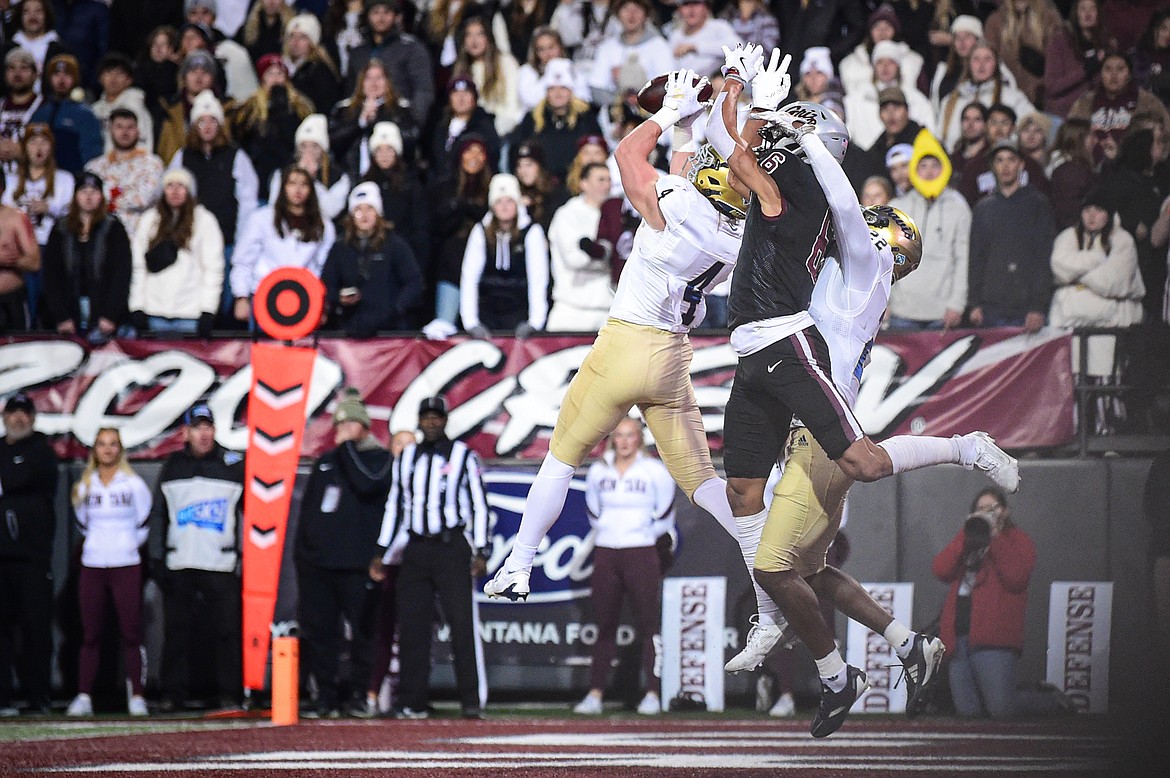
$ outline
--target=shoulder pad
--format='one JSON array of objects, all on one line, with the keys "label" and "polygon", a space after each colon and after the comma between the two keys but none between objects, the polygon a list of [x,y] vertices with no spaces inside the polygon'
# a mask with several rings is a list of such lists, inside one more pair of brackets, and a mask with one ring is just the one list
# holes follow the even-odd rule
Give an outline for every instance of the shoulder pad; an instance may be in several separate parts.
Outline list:
[{"label": "shoulder pad", "polygon": [[680,225],[686,220],[693,202],[692,194],[698,194],[692,184],[684,178],[674,175],[667,175],[659,178],[655,183],[656,194],[659,208],[668,227],[676,227]]}]

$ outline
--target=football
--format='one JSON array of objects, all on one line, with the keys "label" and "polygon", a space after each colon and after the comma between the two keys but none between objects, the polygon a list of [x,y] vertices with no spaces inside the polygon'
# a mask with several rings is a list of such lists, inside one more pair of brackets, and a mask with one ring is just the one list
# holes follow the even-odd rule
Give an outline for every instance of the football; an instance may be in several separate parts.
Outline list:
[{"label": "football", "polygon": [[[652,79],[643,86],[637,95],[638,105],[644,110],[652,114],[661,109],[665,93],[665,85],[669,74],[662,74]],[[708,83],[701,91],[699,97],[701,102],[710,101],[713,97],[713,87]],[[697,79],[691,83],[699,83]]]}]

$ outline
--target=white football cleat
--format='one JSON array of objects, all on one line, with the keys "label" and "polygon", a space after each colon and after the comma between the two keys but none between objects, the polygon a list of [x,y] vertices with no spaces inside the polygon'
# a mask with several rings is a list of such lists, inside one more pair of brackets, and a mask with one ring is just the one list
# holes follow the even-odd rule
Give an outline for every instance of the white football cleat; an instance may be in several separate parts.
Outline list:
[{"label": "white football cleat", "polygon": [[725,672],[736,673],[746,670],[752,670],[760,666],[768,655],[778,647],[784,647],[790,644],[795,636],[785,619],[780,616],[780,623],[775,625],[760,625],[758,615],[753,615],[750,620],[753,625],[748,633],[745,648],[725,664]]},{"label": "white football cleat", "polygon": [[1009,455],[996,445],[994,440],[986,432],[976,431],[963,436],[975,443],[977,454],[974,462],[974,466],[986,472],[991,479],[1008,493],[1014,493],[1019,489],[1020,479],[1018,461]]},{"label": "white football cleat", "polygon": [[501,566],[495,575],[484,584],[484,593],[490,597],[499,598],[505,598],[511,601],[526,600],[530,592],[529,582],[530,576],[530,570],[523,570],[507,571],[506,566]]}]

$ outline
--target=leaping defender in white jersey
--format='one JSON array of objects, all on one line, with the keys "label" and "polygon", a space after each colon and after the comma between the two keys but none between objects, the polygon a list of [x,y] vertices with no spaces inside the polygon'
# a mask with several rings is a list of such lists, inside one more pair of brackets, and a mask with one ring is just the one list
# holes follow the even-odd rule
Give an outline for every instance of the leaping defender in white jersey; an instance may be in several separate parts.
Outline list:
[{"label": "leaping defender in white jersey", "polygon": [[[707,145],[695,154],[690,125],[704,113],[697,96],[705,84],[689,71],[677,72],[668,80],[662,109],[622,140],[615,154],[626,195],[642,217],[610,311],[610,315],[569,387],[553,431],[550,449],[529,492],[519,531],[509,556],[483,590],[488,596],[527,599],[532,561],[546,533],[560,515],[574,471],[635,404],[644,416],[665,466],[690,500],[711,514],[739,543],[750,573],[759,536],[741,542],[727,499],[724,480],[715,473],[689,371],[692,351],[687,332],[702,321],[705,313],[704,291],[727,279],[739,254],[746,203],[728,184],[728,165]],[[769,636],[768,649],[778,640],[786,626],[775,605],[756,584],[760,624]],[[662,176],[647,161],[662,132],[674,126],[674,141],[670,175]]]}]

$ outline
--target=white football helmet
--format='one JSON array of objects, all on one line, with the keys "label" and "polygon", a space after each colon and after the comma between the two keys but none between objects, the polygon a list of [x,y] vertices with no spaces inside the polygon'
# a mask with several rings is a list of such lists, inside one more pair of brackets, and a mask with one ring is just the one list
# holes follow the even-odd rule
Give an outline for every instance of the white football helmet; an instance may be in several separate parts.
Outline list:
[{"label": "white football helmet", "polygon": [[753,115],[768,122],[759,132],[767,149],[782,148],[803,159],[804,153],[798,141],[799,135],[814,132],[838,162],[843,160],[849,144],[849,133],[844,123],[832,111],[817,103],[804,101],[789,104],[774,112],[760,112]]}]

